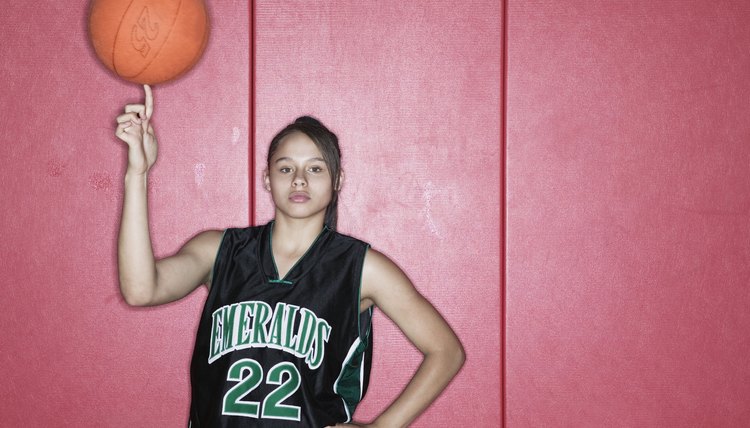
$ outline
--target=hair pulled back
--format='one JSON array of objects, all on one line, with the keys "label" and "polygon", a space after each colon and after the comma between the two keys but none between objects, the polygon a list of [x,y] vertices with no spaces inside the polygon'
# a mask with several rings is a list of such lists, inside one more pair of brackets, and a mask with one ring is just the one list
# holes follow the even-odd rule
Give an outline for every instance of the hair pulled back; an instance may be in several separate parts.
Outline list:
[{"label": "hair pulled back", "polygon": [[279,145],[284,138],[289,135],[297,132],[301,132],[308,136],[314,143],[321,153],[330,173],[332,188],[332,196],[331,201],[327,207],[324,222],[331,230],[336,230],[337,222],[337,217],[338,195],[340,186],[341,168],[341,155],[337,136],[318,120],[309,116],[303,116],[298,118],[275,135],[270,144],[267,157],[267,167],[270,169],[271,159],[277,150]]}]

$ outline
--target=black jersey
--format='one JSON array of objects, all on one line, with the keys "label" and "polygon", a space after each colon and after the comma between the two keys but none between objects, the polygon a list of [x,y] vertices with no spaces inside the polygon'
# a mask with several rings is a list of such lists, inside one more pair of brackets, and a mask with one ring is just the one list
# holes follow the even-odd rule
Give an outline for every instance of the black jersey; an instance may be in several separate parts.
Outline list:
[{"label": "black jersey", "polygon": [[273,222],[264,226],[226,230],[215,261],[212,284],[200,321],[191,366],[192,399],[190,421],[191,427],[320,427],[348,421],[367,389],[371,359],[371,309],[360,314],[360,289],[363,261],[368,245],[362,241],[340,234],[325,227],[311,246],[284,278],[279,278],[271,249]]}]

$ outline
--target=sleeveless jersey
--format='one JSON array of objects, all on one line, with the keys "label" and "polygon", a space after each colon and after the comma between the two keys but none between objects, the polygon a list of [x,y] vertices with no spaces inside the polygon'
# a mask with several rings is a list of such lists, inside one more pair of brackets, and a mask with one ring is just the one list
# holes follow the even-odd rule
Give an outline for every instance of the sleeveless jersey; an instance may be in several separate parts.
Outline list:
[{"label": "sleeveless jersey", "polygon": [[362,266],[368,244],[325,227],[311,246],[283,279],[279,277],[271,249],[273,222],[264,226],[226,230],[215,261],[211,286],[199,324],[191,368],[192,397],[190,427],[322,427],[350,421],[352,413],[366,391],[369,379],[371,356],[371,309],[359,313]]}]

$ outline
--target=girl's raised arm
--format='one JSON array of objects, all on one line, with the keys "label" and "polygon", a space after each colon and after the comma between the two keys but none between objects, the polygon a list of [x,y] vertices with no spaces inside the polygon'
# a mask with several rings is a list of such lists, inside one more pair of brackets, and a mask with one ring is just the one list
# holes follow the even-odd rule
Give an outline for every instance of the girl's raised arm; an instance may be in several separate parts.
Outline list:
[{"label": "girl's raised arm", "polygon": [[208,231],[198,234],[185,244],[176,255],[156,261],[153,254],[148,224],[148,210],[147,191],[148,173],[157,158],[157,141],[151,121],[154,107],[152,90],[148,85],[144,85],[145,104],[128,104],[123,113],[116,118],[117,124],[115,135],[128,145],[128,163],[125,175],[125,189],[118,244],[118,266],[121,292],[127,303],[136,306],[156,305],[176,300],[190,293],[202,283],[210,282],[210,273],[221,238],[221,231]]}]

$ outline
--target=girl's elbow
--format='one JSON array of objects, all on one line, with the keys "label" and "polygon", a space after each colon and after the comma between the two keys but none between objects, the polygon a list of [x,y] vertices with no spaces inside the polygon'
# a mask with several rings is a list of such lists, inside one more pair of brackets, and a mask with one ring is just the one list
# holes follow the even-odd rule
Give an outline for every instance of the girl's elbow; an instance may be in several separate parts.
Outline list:
[{"label": "girl's elbow", "polygon": [[124,301],[128,305],[132,307],[142,307],[151,305],[151,299],[149,295],[145,292],[141,291],[137,287],[130,283],[120,280],[120,291]]},{"label": "girl's elbow", "polygon": [[436,352],[433,355],[440,361],[444,371],[452,376],[459,372],[466,359],[466,355],[463,346],[457,340],[455,342],[441,348]]},{"label": "girl's elbow", "polygon": [[460,342],[458,342],[452,351],[451,360],[453,361],[456,373],[459,371],[465,362],[466,358],[465,350],[464,349]]},{"label": "girl's elbow", "polygon": [[124,300],[128,306],[135,307],[144,307],[149,306],[149,304],[147,300],[127,295],[123,295]]}]

